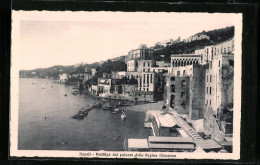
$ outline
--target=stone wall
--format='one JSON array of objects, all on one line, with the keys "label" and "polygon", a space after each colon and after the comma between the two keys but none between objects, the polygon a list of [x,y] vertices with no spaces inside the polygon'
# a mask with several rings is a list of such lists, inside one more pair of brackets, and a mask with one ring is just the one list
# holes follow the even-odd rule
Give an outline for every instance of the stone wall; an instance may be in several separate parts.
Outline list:
[{"label": "stone wall", "polygon": [[191,119],[195,120],[204,118],[203,117],[204,108],[205,100],[205,84],[206,66],[196,65],[198,66],[194,66],[193,70],[193,74],[190,80],[190,90],[191,95],[190,99],[191,99],[190,115]]}]

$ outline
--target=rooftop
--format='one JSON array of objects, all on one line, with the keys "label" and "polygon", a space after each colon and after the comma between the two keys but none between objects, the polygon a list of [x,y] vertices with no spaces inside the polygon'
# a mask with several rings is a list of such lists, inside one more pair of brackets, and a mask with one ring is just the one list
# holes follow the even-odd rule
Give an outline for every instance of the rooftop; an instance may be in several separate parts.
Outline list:
[{"label": "rooftop", "polygon": [[194,143],[195,141],[197,147],[201,147],[203,149],[218,149],[222,148],[222,146],[218,144],[215,140],[211,139],[207,139],[209,140],[194,140]]},{"label": "rooftop", "polygon": [[173,143],[194,143],[193,139],[189,137],[171,137],[155,136],[149,136],[148,139],[149,143],[168,143],[166,144]]},{"label": "rooftop", "polygon": [[195,149],[194,145],[192,144],[168,144],[158,143],[160,144],[156,143],[149,143],[149,148],[154,149],[152,148],[157,149]]},{"label": "rooftop", "polygon": [[158,119],[160,123],[160,126],[163,127],[173,127],[177,124],[176,123],[173,116],[169,114],[161,115],[162,114],[157,114]]},{"label": "rooftop", "polygon": [[128,148],[148,148],[148,146],[147,139],[128,139]]},{"label": "rooftop", "polygon": [[200,55],[194,54],[172,54],[171,57],[200,57]]}]

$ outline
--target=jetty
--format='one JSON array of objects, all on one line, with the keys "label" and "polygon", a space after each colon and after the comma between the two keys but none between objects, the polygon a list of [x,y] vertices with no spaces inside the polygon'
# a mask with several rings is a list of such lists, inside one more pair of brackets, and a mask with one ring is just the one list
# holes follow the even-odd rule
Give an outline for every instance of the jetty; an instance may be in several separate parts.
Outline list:
[{"label": "jetty", "polygon": [[94,109],[94,108],[102,105],[106,102],[104,100],[102,101],[100,101],[94,104],[93,104],[86,106],[79,110],[79,111],[76,115],[72,116],[73,119],[82,120],[88,115],[88,111],[90,111]]}]

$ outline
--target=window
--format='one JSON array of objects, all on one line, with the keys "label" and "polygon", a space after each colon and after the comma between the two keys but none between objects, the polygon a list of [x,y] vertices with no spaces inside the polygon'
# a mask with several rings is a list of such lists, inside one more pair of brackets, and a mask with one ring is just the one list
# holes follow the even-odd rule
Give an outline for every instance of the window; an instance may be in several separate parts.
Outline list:
[{"label": "window", "polygon": [[234,67],[234,61],[233,60],[229,60],[229,65],[233,67]]},{"label": "window", "polygon": [[171,81],[175,81],[175,77],[171,77]]},{"label": "window", "polygon": [[185,98],[185,92],[183,92],[182,91],[181,96],[182,99]]},{"label": "window", "polygon": [[148,72],[150,72],[150,69],[148,69]]},{"label": "window", "polygon": [[143,62],[143,67],[145,67],[145,62]]},{"label": "window", "polygon": [[145,69],[143,69],[143,72],[145,72]]},{"label": "window", "polygon": [[174,108],[175,96],[176,95],[171,95],[170,100],[170,107],[173,108]]},{"label": "window", "polygon": [[186,88],[186,83],[184,79],[181,83],[181,88],[184,89]]},{"label": "window", "polygon": [[149,91],[149,88],[147,88],[147,91]]},{"label": "window", "polygon": [[210,75],[210,82],[212,82],[212,75]]},{"label": "window", "polygon": [[147,84],[149,84],[149,74],[147,74]]},{"label": "window", "polygon": [[146,76],[147,75],[143,74],[143,83],[145,83],[145,80]]},{"label": "window", "polygon": [[208,74],[207,76],[207,83],[208,81]]},{"label": "window", "polygon": [[148,67],[150,67],[150,62],[148,62]]},{"label": "window", "polygon": [[183,75],[185,75],[185,70],[183,70]]},{"label": "window", "polygon": [[220,59],[219,61],[219,65],[218,65],[220,68]]},{"label": "window", "polygon": [[151,73],[150,83],[153,83],[153,75]]},{"label": "window", "polygon": [[180,75],[180,71],[177,71],[177,75],[179,76]]},{"label": "window", "polygon": [[226,53],[226,48],[224,48],[224,53]]},{"label": "window", "polygon": [[211,86],[210,88],[210,91],[209,92],[211,96]]},{"label": "window", "polygon": [[210,101],[210,106],[211,104],[211,99]]},{"label": "window", "polygon": [[173,84],[169,87],[171,88],[171,92],[175,92],[175,85]]},{"label": "window", "polygon": [[208,93],[208,86],[207,88],[207,95]]}]

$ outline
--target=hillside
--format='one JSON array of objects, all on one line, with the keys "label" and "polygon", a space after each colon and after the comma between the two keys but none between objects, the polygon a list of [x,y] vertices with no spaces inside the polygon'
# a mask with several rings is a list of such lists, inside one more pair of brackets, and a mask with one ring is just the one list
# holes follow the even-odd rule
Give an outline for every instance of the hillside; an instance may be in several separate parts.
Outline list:
[{"label": "hillside", "polygon": [[[151,59],[156,60],[164,60],[168,62],[170,61],[170,58],[171,54],[185,54],[194,53],[196,49],[201,49],[205,47],[206,46],[220,43],[234,37],[234,26],[230,26],[232,27],[221,28],[223,29],[217,29],[205,32],[205,31],[196,34],[194,35],[203,34],[208,35],[210,38],[210,40],[205,39],[203,40],[199,40],[186,43],[182,42],[164,47],[159,48],[157,47],[154,48],[158,48],[154,51],[154,55],[151,58]],[[164,55],[164,57],[162,57],[159,55]]]}]

